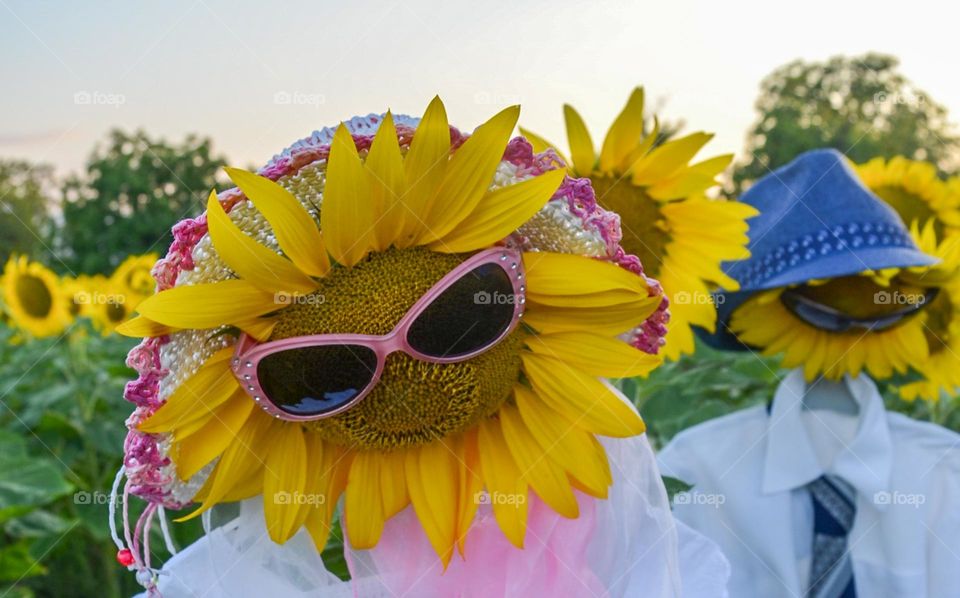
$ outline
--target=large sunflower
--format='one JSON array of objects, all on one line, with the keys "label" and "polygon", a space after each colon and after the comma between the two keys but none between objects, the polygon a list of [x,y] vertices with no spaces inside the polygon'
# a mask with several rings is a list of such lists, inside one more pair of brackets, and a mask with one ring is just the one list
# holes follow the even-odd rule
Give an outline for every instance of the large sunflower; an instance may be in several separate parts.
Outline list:
[{"label": "large sunflower", "polygon": [[[691,160],[713,136],[702,131],[668,141],[660,140],[659,123],[655,117],[652,132],[644,134],[644,91],[637,87],[610,128],[598,154],[582,118],[571,105],[563,105],[571,160],[564,158],[572,175],[590,178],[600,204],[620,215],[623,233],[622,243],[626,251],[638,256],[649,274],[658,279],[670,301],[671,313],[664,353],[670,360],[694,351],[693,325],[715,331],[716,314],[710,294],[718,285],[730,291],[738,290],[738,283],[721,270],[721,262],[748,258],[747,219],[757,214],[755,209],[745,204],[709,198],[704,193],[717,184],[715,178],[732,162],[732,153],[690,164]],[[523,129],[525,135],[534,140],[535,148],[558,147]]]},{"label": "large sunflower", "polygon": [[58,276],[38,262],[30,262],[26,256],[11,256],[5,267],[3,281],[4,300],[7,312],[15,325],[30,335],[39,338],[53,336],[62,332],[69,324],[71,320],[67,300],[60,288]]},{"label": "large sunflower", "polygon": [[[501,111],[464,140],[448,126],[444,105],[435,98],[416,127],[397,128],[388,112],[374,138],[353,135],[341,124],[331,140],[328,158],[305,164],[280,183],[234,168],[227,172],[248,201],[228,201],[229,215],[214,193],[209,197],[206,218],[209,233],[198,241],[190,259],[198,258],[190,276],[139,304],[140,315],[120,330],[138,336],[171,335],[164,363],[170,368],[162,407],[138,423],[138,430],[161,436],[185,489],[178,499],[203,502],[193,516],[221,502],[263,495],[269,537],[282,544],[304,525],[319,549],[325,544],[338,499],[344,493],[344,528],[356,549],[376,546],[386,520],[411,504],[435,550],[445,564],[463,544],[483,490],[514,499],[491,501],[498,526],[516,546],[524,545],[528,489],[565,517],[579,515],[574,489],[602,499],[612,483],[606,454],[594,435],[625,437],[643,433],[644,424],[636,412],[598,378],[642,375],[658,364],[659,358],[637,350],[620,338],[653,312],[661,301],[642,277],[615,264],[579,255],[536,251],[523,253],[527,302],[523,325],[490,350],[466,361],[449,364],[423,363],[403,353],[390,354],[378,386],[353,408],[330,418],[299,423],[275,419],[257,407],[230,372],[236,328],[264,341],[318,333],[386,334],[413,303],[447,272],[475,252],[510,239],[524,246],[513,233],[542,209],[565,178],[561,169],[528,176],[501,160],[520,108]],[[204,338],[200,354],[183,350],[197,345]],[[275,500],[279,497],[315,497],[302,500]]]},{"label": "large sunflower", "polygon": [[[894,372],[904,373],[927,358],[928,350],[924,332],[926,314],[922,311],[885,330],[868,331],[860,329],[843,332],[825,331],[805,322],[788,309],[780,299],[786,288],[777,288],[755,294],[732,313],[729,328],[746,344],[757,348],[766,356],[783,355],[783,366],[789,368],[802,366],[807,380],[812,381],[820,375],[836,381],[846,374],[856,376],[865,369],[879,379],[889,378]],[[814,282],[803,286],[805,296],[840,312],[856,317],[875,317],[904,306],[900,298],[921,297],[923,289],[889,273],[881,277],[871,273],[856,275]]]}]

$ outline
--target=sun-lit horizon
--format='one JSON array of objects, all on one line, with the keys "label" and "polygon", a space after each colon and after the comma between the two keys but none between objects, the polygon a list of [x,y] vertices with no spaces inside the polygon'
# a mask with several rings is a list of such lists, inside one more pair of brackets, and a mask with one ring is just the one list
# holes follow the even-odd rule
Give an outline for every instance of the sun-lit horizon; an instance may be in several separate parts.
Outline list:
[{"label": "sun-lit horizon", "polygon": [[258,166],[295,140],[351,116],[386,110],[418,115],[436,93],[446,102],[453,123],[469,131],[495,108],[521,103],[521,125],[565,145],[561,107],[566,101],[579,108],[592,132],[605,130],[635,85],[646,87],[649,106],[659,105],[661,118],[684,121],[689,129],[716,132],[708,151],[742,155],[745,135],[755,118],[753,105],[763,76],[793,59],[822,60],[838,54],[853,56],[876,50],[900,58],[900,71],[960,120],[960,80],[946,75],[950,19],[934,2],[915,2],[910,12],[880,19],[881,8],[874,2],[869,10],[826,2],[808,3],[787,21],[769,14],[765,3],[718,4],[691,0],[657,4],[595,3],[588,12],[572,1],[539,5],[529,2],[470,4],[433,2],[264,4],[203,1],[139,5],[5,2],[0,6],[3,61],[0,72],[7,84],[6,109],[0,115],[0,157],[52,164],[60,175],[81,170],[88,155],[112,128],[143,131],[175,142],[191,132],[214,140],[214,150],[236,165]]}]

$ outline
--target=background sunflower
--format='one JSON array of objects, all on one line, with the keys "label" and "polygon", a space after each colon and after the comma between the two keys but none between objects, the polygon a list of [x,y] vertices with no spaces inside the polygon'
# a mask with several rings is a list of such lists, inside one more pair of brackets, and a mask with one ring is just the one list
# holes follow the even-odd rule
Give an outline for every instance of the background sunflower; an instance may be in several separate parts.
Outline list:
[{"label": "background sunflower", "polygon": [[7,314],[19,329],[34,337],[40,338],[54,336],[63,332],[71,320],[68,302],[59,284],[59,279],[56,274],[38,262],[32,262],[25,256],[10,256],[5,268],[3,279],[4,302]]},{"label": "background sunflower", "polygon": [[[670,322],[663,352],[670,360],[694,351],[693,326],[699,326],[711,332],[715,330],[716,312],[710,292],[718,286],[731,291],[737,290],[739,284],[720,269],[721,262],[748,258],[747,220],[757,212],[749,205],[707,197],[704,192],[717,185],[716,178],[732,161],[732,153],[690,164],[696,154],[713,136],[699,132],[668,140],[661,138],[659,122],[655,116],[652,131],[645,131],[643,87],[633,91],[624,108],[612,124],[598,153],[582,118],[571,105],[563,106],[571,159],[564,158],[572,175],[590,178],[600,204],[620,215],[623,235],[622,244],[626,251],[638,256],[649,274],[659,280],[670,302]],[[531,132],[521,129],[538,150],[557,147]]]}]

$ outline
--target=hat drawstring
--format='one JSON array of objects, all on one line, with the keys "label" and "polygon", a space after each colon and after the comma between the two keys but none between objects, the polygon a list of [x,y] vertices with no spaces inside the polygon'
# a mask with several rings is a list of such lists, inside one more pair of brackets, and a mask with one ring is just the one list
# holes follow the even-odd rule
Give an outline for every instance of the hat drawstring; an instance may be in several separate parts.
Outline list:
[{"label": "hat drawstring", "polygon": [[[129,570],[136,572],[136,579],[145,589],[149,598],[162,598],[157,585],[159,572],[151,567],[150,532],[154,517],[158,516],[165,545],[171,556],[177,553],[170,533],[163,506],[157,503],[149,503],[137,520],[132,533],[129,516],[130,480],[125,481],[121,495],[120,487],[127,469],[122,465],[113,481],[108,508],[109,512],[109,526],[111,537],[118,549],[117,558],[118,562]],[[116,509],[118,502],[121,506],[121,515],[123,523],[123,537],[121,538],[116,525]]]}]

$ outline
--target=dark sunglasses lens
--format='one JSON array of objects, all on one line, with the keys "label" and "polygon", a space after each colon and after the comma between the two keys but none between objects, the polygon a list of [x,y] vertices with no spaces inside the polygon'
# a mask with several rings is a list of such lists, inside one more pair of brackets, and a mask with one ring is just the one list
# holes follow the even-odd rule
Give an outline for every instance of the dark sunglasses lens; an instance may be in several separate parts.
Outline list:
[{"label": "dark sunglasses lens", "polygon": [[257,372],[260,385],[264,392],[278,408],[290,414],[300,416],[315,416],[330,412],[346,404],[362,392],[373,378],[377,365],[377,356],[370,348],[354,345],[332,345],[299,348],[282,351],[267,356],[260,361]]},{"label": "dark sunglasses lens", "polygon": [[892,328],[917,312],[937,295],[937,290],[927,291],[922,302],[911,304],[901,310],[884,315],[870,318],[855,318],[835,311],[831,308],[827,307],[789,291],[784,291],[781,295],[781,301],[788,310],[800,319],[810,325],[829,332],[844,332],[854,329],[873,331],[882,331]]},{"label": "dark sunglasses lens", "polygon": [[830,332],[843,332],[847,330],[852,326],[850,321],[836,314],[819,309],[814,305],[786,299],[783,302],[793,314],[806,323],[816,328]]},{"label": "dark sunglasses lens", "polygon": [[511,325],[516,301],[510,275],[496,262],[479,266],[463,276],[441,294],[418,316],[409,329],[407,340],[411,347],[422,354],[434,357],[454,357],[469,354],[488,346],[498,339]]}]

